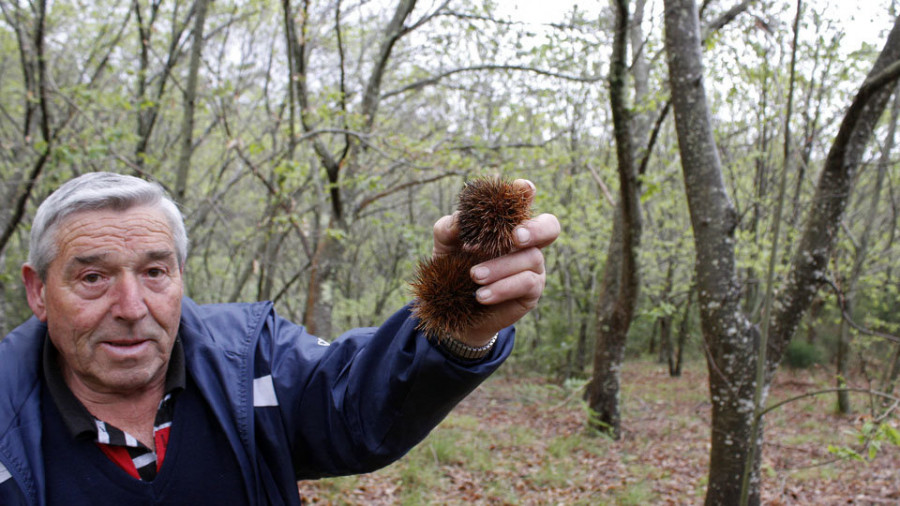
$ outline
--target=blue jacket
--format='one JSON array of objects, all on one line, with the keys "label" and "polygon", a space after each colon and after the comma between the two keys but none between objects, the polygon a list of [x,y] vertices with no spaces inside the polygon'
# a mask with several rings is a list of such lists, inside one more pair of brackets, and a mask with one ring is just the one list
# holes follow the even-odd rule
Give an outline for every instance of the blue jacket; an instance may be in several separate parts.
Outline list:
[{"label": "blue jacket", "polygon": [[[198,305],[187,298],[183,300],[180,333],[185,352],[186,366],[227,435],[239,462],[251,504],[298,504],[296,480],[372,471],[398,459],[428,434],[457,404],[507,358],[513,347],[513,329],[504,329],[492,354],[477,363],[467,364],[451,360],[417,333],[408,307],[397,312],[380,327],[352,330],[330,344],[307,333],[304,328],[277,317],[270,303]],[[41,452],[41,352],[47,327],[33,317],[0,341],[0,506],[44,505],[46,483]]]}]

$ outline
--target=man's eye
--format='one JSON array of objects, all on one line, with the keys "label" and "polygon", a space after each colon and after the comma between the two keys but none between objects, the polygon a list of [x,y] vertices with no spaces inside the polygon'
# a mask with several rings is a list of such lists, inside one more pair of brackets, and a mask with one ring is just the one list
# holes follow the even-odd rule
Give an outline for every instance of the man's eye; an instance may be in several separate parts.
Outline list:
[{"label": "man's eye", "polygon": [[87,283],[91,284],[99,282],[101,279],[100,275],[95,273],[90,273],[83,276],[82,280]]},{"label": "man's eye", "polygon": [[159,268],[151,268],[153,269],[149,269],[147,273],[149,277],[154,278],[160,277],[164,275],[164,270]]}]

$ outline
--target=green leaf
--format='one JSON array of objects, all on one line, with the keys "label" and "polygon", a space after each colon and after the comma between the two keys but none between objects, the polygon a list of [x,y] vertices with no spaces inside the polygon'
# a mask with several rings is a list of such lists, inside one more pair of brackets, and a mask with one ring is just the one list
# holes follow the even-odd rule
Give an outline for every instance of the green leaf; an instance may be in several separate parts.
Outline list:
[{"label": "green leaf", "polygon": [[832,445],[828,445],[828,452],[834,455],[839,458],[853,460],[857,461],[864,462],[865,460],[860,454],[853,450],[849,448],[845,447],[840,447]]},{"label": "green leaf", "polygon": [[884,424],[882,427],[882,432],[887,440],[887,441],[896,446],[900,446],[900,431],[890,425]]}]

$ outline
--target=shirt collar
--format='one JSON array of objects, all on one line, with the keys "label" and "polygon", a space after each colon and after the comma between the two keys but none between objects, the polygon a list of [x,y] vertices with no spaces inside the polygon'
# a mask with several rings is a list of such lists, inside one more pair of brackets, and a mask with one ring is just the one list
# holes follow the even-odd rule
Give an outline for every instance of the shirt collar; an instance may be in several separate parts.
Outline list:
[{"label": "shirt collar", "polygon": [[[59,353],[46,334],[43,349],[43,367],[45,383],[62,417],[64,423],[74,438],[86,436],[92,438],[96,437],[97,430],[94,417],[77,398],[65,382],[59,364]],[[184,389],[186,376],[184,352],[180,334],[176,339],[171,353],[165,380],[165,393],[170,393]]]}]

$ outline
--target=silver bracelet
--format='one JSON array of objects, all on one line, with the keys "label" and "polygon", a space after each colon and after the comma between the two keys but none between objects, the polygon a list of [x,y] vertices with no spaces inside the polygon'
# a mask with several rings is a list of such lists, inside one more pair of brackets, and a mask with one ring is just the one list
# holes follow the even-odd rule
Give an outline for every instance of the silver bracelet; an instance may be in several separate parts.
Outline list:
[{"label": "silver bracelet", "polygon": [[474,360],[483,358],[489,354],[495,345],[497,341],[499,333],[495,333],[488,343],[479,347],[474,347],[466,344],[456,339],[449,335],[445,335],[440,341],[440,346],[455,357],[464,360]]}]

